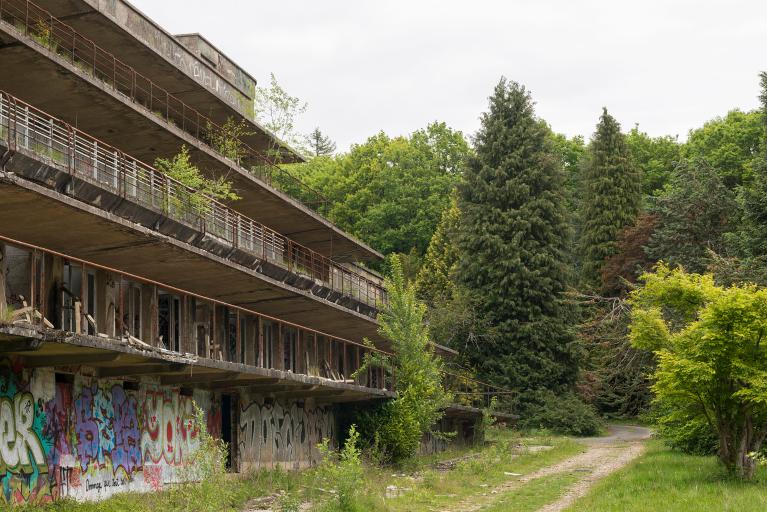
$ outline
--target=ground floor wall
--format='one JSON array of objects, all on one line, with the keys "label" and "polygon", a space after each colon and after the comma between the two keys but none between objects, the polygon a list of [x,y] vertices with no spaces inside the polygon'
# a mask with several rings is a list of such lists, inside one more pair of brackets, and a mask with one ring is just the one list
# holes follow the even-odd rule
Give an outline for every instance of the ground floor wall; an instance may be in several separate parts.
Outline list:
[{"label": "ground floor wall", "polygon": [[194,459],[200,444],[200,428],[195,419],[195,403],[203,410],[207,431],[230,442],[233,468],[243,470],[272,466],[301,467],[309,465],[319,457],[315,447],[323,438],[335,436],[333,407],[308,405],[304,401],[268,399],[254,395],[233,396],[202,390],[159,385],[150,379],[134,382],[92,377],[83,372],[67,374],[45,369],[25,369],[8,360],[0,363],[0,481],[4,501],[13,503],[44,502],[66,497],[82,500],[100,500],[118,492],[159,490],[171,483],[194,478]]},{"label": "ground floor wall", "polygon": [[447,416],[440,420],[433,430],[434,433],[429,433],[425,434],[421,442],[419,452],[422,455],[428,455],[438,453],[446,450],[450,447],[457,446],[467,446],[482,442],[484,441],[479,424],[481,421],[481,416],[477,415],[472,417],[451,417]]}]

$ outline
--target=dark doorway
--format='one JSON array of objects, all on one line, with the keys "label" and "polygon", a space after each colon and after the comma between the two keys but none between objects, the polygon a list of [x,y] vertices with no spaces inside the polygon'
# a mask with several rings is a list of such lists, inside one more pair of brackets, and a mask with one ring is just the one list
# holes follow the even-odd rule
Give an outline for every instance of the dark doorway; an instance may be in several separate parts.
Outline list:
[{"label": "dark doorway", "polygon": [[222,424],[221,437],[227,446],[227,457],[226,468],[231,471],[233,466],[234,451],[232,431],[233,431],[233,406],[236,402],[234,398],[230,395],[224,394],[222,397],[221,409],[222,413]]}]

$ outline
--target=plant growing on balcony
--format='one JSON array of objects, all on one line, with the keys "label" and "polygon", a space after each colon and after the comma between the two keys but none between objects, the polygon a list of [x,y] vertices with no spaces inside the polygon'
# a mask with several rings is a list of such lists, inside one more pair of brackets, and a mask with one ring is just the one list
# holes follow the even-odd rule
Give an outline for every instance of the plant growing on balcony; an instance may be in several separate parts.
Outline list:
[{"label": "plant growing on balcony", "polygon": [[52,37],[52,29],[42,20],[38,20],[29,31],[29,34],[38,42],[45,47],[54,51],[57,51],[57,46]]},{"label": "plant growing on balcony", "polygon": [[[393,356],[388,356],[373,352],[366,354],[362,367],[355,374],[359,374],[371,367],[384,367],[395,375],[397,386],[397,397],[370,413],[362,415],[359,429],[381,460],[387,462],[401,462],[415,455],[424,434],[441,435],[432,429],[442,417],[444,408],[451,400],[450,394],[442,386],[442,362],[435,354],[429,339],[428,326],[424,323],[425,305],[417,300],[414,284],[406,282],[400,257],[394,254],[391,259],[391,275],[385,283],[388,295],[387,308],[379,314],[379,333],[393,344]],[[365,340],[366,344],[372,348],[372,342]]]},{"label": "plant growing on balcony", "polygon": [[209,212],[211,207],[211,198],[221,201],[233,201],[241,199],[232,189],[232,184],[223,175],[213,179],[206,178],[192,162],[188,148],[183,144],[179,153],[170,159],[159,158],[155,160],[154,165],[161,172],[189,188],[179,187],[174,188],[174,194],[170,195],[166,188],[166,206],[168,210],[184,213],[193,213],[204,214]]},{"label": "plant growing on balcony", "polygon": [[246,153],[244,143],[242,139],[247,136],[252,135],[256,132],[249,129],[248,125],[244,120],[236,121],[233,117],[229,117],[221,127],[215,127],[208,121],[206,128],[208,134],[209,142],[215,150],[224,156],[234,161],[239,165]]}]

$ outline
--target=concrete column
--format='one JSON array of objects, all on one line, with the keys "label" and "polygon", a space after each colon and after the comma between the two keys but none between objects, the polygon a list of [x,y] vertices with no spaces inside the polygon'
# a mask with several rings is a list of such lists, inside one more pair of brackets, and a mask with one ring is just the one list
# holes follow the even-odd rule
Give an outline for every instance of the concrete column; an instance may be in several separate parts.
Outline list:
[{"label": "concrete column", "polygon": [[0,319],[5,320],[7,312],[7,297],[6,282],[7,260],[5,256],[6,252],[4,243],[0,243]]}]

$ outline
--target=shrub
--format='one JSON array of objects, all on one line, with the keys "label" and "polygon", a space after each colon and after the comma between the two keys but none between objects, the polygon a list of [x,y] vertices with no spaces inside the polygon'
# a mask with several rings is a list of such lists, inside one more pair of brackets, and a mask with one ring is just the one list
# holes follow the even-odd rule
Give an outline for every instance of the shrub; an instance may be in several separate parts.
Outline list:
[{"label": "shrub", "polygon": [[699,455],[712,455],[716,454],[719,446],[718,439],[716,434],[705,420],[699,417],[695,418],[691,418],[686,421],[679,420],[673,421],[667,417],[663,417],[657,424],[657,432],[671,448],[679,450],[685,453]]},{"label": "shrub", "polygon": [[212,124],[208,123],[207,128],[208,136],[210,144],[214,149],[222,155],[240,164],[241,160],[246,154],[246,146],[242,139],[247,136],[253,135],[255,132],[251,130],[246,122],[242,120],[238,123],[233,117],[229,117],[223,125],[219,128],[214,128]]},{"label": "shrub", "polygon": [[324,439],[318,446],[323,458],[317,473],[324,486],[335,489],[332,509],[341,512],[353,512],[362,511],[358,499],[364,476],[360,450],[357,445],[359,438],[356,426],[352,425],[349,430],[347,439],[341,452],[336,455],[329,447],[328,439]]},{"label": "shrub", "polygon": [[193,212],[204,214],[210,210],[211,198],[223,201],[234,201],[241,198],[232,189],[232,184],[222,176],[215,179],[210,179],[204,176],[200,170],[192,163],[190,154],[186,145],[182,145],[180,152],[170,159],[157,158],[154,163],[155,167],[161,172],[189,188],[194,189],[191,191],[180,188],[176,190],[176,197],[168,198],[168,208],[184,213]]},{"label": "shrub", "polygon": [[519,425],[523,428],[541,428],[568,435],[581,436],[590,436],[599,434],[602,428],[602,423],[594,408],[586,404],[572,392],[568,392],[558,395],[549,390],[541,390],[534,392],[528,393],[520,398],[519,405],[520,420]]},{"label": "shrub", "polygon": [[191,463],[182,467],[179,471],[178,476],[184,483],[173,488],[171,492],[171,499],[179,503],[182,510],[208,511],[212,512],[222,510],[229,504],[233,497],[231,487],[226,485],[227,476],[226,465],[228,454],[228,448],[225,442],[210,435],[207,429],[207,423],[204,411],[195,402],[194,407],[195,411],[194,424],[199,436],[199,447],[194,453],[194,457]]},{"label": "shrub", "polygon": [[[442,386],[442,364],[430,344],[428,326],[424,323],[425,306],[417,300],[414,285],[405,280],[401,259],[397,254],[391,257],[391,277],[386,279],[386,288],[389,299],[386,309],[379,314],[380,334],[391,342],[394,354],[390,357],[374,352],[366,353],[364,363],[357,374],[371,367],[384,367],[396,374],[397,386],[397,397],[364,416],[361,422],[361,431],[381,462],[400,462],[415,455],[424,435],[430,432],[439,436],[431,430],[442,417],[444,408],[452,399]],[[373,346],[367,339],[366,344]]]}]

